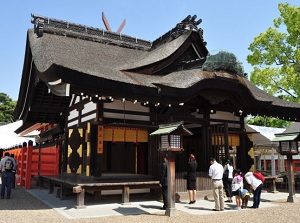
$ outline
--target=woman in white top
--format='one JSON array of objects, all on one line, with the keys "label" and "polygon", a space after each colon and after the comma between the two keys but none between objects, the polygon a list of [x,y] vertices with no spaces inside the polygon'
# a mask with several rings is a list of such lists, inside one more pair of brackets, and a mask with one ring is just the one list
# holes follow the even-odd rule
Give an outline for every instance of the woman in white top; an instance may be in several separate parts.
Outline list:
[{"label": "woman in white top", "polygon": [[238,169],[234,169],[233,171],[234,177],[232,183],[232,196],[233,194],[236,198],[236,206],[237,204],[236,210],[241,210],[241,202],[242,204],[241,197],[241,192],[243,189],[243,178],[240,174],[240,170]]},{"label": "woman in white top", "polygon": [[224,187],[228,200],[224,202],[228,202],[232,203],[232,190],[231,186],[233,178],[233,167],[230,160],[229,160],[225,163],[223,173],[223,181]]}]

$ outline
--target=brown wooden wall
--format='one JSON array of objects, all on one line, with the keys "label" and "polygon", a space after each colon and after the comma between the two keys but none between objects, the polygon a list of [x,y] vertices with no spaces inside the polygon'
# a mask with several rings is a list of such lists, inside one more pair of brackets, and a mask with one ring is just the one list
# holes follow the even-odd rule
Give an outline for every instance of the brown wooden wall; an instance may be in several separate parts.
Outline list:
[{"label": "brown wooden wall", "polygon": [[[197,172],[196,177],[197,177],[196,181],[196,185],[197,191],[201,191],[210,190],[212,189],[212,181],[210,177],[208,176],[208,172]],[[186,179],[184,179],[184,174],[185,176],[186,172],[177,172],[175,176],[176,178],[176,183],[175,181],[176,187],[176,192],[185,192],[187,191],[186,187],[187,181],[186,183]]]}]

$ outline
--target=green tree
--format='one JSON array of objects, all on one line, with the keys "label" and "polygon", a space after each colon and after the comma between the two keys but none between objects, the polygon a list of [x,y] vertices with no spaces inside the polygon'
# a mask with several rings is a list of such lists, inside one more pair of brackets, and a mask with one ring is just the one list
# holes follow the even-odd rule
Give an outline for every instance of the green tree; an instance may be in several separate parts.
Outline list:
[{"label": "green tree", "polygon": [[258,116],[254,117],[250,117],[246,120],[247,124],[255,125],[260,126],[272,127],[281,128],[287,128],[291,123],[291,122],[274,118]]},{"label": "green tree", "polygon": [[[250,79],[251,82],[265,91],[270,94],[289,101],[300,102],[300,19],[300,7],[292,6],[288,3],[280,3],[278,7],[280,14],[279,18],[274,18],[274,27],[270,27],[255,38],[248,48],[252,53],[248,55],[247,60],[254,68],[254,72],[251,72]],[[272,127],[287,127],[291,122],[284,121],[274,118],[255,117],[247,120],[248,124],[262,125]]]},{"label": "green tree", "polygon": [[254,71],[251,72],[250,81],[270,94],[278,96],[285,100],[299,102],[300,100],[300,19],[300,7],[292,6],[288,3],[280,3],[278,7],[280,14],[279,18],[274,19],[274,27],[270,27],[258,36],[254,38],[254,42],[250,44],[249,50],[253,53],[247,56],[248,62],[254,67]]},{"label": "green tree", "polygon": [[16,101],[13,101],[8,95],[4,93],[0,93],[0,122],[9,123],[13,122],[13,113],[16,106]]}]

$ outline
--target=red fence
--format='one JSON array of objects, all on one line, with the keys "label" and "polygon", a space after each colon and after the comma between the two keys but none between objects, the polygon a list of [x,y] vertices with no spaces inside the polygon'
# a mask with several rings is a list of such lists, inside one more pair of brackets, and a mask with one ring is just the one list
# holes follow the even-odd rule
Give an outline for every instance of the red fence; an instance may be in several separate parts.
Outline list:
[{"label": "red fence", "polygon": [[27,188],[25,189],[30,189],[31,181],[36,177],[40,175],[59,175],[59,150],[60,150],[59,146],[53,145],[48,145],[47,147],[33,146],[32,141],[29,141],[28,146],[27,143],[23,143],[23,146],[19,146],[19,148],[10,149],[9,152],[14,155],[18,163],[18,168],[17,173],[18,177],[16,183],[20,183],[20,186]]},{"label": "red fence", "polygon": [[[261,162],[262,170],[271,171],[272,161],[270,160],[262,160]],[[293,170],[296,172],[300,172],[300,159],[293,158],[292,163]],[[284,171],[287,171],[288,162],[285,158],[284,161]],[[275,160],[275,170],[278,171],[279,171],[279,167],[278,160]],[[266,165],[264,168],[264,164]]]}]

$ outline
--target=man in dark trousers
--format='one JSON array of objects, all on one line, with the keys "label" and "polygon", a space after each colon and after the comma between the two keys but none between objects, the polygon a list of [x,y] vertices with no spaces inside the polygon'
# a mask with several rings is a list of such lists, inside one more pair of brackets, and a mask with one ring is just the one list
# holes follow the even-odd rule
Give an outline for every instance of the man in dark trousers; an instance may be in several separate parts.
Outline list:
[{"label": "man in dark trousers", "polygon": [[168,156],[169,155],[165,154],[163,160],[164,158],[164,161],[162,165],[161,174],[160,182],[160,186],[162,189],[162,193],[163,201],[164,205],[163,205],[162,209],[165,210],[168,208],[168,181],[167,177],[168,167]]},{"label": "man in dark trousers", "polygon": [[1,173],[1,178],[2,182],[1,189],[1,199],[4,199],[5,193],[6,188],[7,190],[7,199],[10,199],[12,182],[13,174],[12,172],[13,168],[13,161],[10,156],[10,154],[9,152],[5,152],[5,157],[1,159],[0,165]]}]

